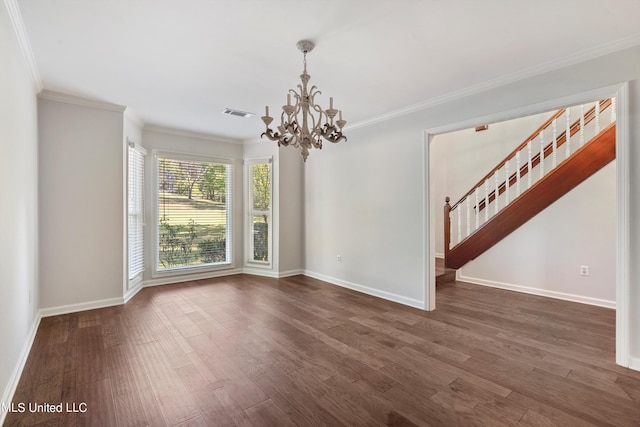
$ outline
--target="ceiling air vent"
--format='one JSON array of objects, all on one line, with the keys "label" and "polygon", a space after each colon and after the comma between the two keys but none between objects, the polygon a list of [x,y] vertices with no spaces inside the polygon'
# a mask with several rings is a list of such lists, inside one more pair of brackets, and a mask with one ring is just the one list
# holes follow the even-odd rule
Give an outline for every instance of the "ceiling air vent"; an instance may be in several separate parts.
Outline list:
[{"label": "ceiling air vent", "polygon": [[241,111],[228,108],[226,108],[221,112],[224,114],[246,118],[254,116],[255,114],[253,113]]}]

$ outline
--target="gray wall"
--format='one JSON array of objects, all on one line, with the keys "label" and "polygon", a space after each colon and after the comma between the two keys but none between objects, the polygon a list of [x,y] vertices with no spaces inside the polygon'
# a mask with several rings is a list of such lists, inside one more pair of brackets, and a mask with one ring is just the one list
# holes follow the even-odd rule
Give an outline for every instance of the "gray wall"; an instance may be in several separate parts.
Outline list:
[{"label": "gray wall", "polygon": [[46,309],[71,306],[88,302],[119,303],[123,295],[124,257],[123,237],[124,229],[123,172],[123,109],[116,106],[110,110],[51,100],[40,97],[38,113],[39,139],[40,286],[41,292],[40,307]]}]

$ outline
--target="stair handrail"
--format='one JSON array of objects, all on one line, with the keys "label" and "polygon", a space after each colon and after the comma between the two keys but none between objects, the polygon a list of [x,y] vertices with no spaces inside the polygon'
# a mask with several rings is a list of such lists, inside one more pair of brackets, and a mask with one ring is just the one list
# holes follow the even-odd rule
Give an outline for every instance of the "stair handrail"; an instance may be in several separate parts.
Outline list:
[{"label": "stair handrail", "polygon": [[541,125],[534,132],[509,154],[495,167],[473,186],[470,191],[460,198],[455,204],[451,206],[451,210],[453,210],[476,190],[475,189],[485,182],[489,178],[508,161],[513,157],[529,143],[527,142],[534,140],[539,134],[542,131],[552,124],[554,120],[560,117],[565,111],[565,109],[560,109]]},{"label": "stair handrail", "polygon": [[[572,123],[569,128],[570,133],[569,138],[576,134],[581,128],[581,126],[585,126],[595,119],[595,106],[589,109],[584,115],[582,120],[579,118]],[[514,185],[510,182],[517,180],[517,170],[499,185],[499,195],[505,191],[507,184],[509,186]],[[495,200],[495,190],[492,190],[487,197],[479,201],[478,205],[473,207],[481,211],[490,203],[492,196]],[[560,148],[563,144],[567,142],[566,130],[563,130],[556,138],[556,149]],[[553,151],[553,140],[546,145],[542,151],[544,158],[548,157]],[[599,101],[601,113],[607,109],[612,103],[611,98]],[[540,153],[537,153],[531,158],[532,168],[538,165],[541,160]],[[529,164],[525,163],[520,168],[520,176],[522,177],[529,172]],[[536,138],[530,138],[525,141],[523,148],[531,141],[533,142]],[[503,161],[502,165],[514,157],[512,156]]]},{"label": "stair handrail", "polygon": [[[500,169],[518,153],[526,147],[528,143],[533,141],[547,128],[556,120],[565,113],[566,109],[562,108],[557,111],[511,152],[488,173],[481,179],[465,194],[454,204],[450,206],[450,211],[454,210],[471,195],[475,192],[476,188],[479,187]],[[584,114],[584,125],[588,124],[594,117],[595,105]],[[611,103],[611,99],[606,99],[599,102],[602,111],[608,107]],[[558,146],[562,145],[559,140],[563,139],[566,140],[566,130],[557,135]],[[511,177],[509,177],[507,185],[510,186]],[[572,129],[576,124],[575,122],[571,126]],[[577,120],[578,126],[580,126],[579,120]],[[524,168],[528,165],[524,165],[520,168]]]}]

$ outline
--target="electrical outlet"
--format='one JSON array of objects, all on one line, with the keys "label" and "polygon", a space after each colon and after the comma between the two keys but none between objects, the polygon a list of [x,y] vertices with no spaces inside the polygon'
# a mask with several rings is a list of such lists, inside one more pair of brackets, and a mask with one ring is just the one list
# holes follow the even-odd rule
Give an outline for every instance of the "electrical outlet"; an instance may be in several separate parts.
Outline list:
[{"label": "electrical outlet", "polygon": [[342,263],[342,257],[341,255],[337,255],[337,261],[338,263]]},{"label": "electrical outlet", "polygon": [[583,265],[581,265],[580,268],[580,274],[583,276],[589,276],[589,266]]}]

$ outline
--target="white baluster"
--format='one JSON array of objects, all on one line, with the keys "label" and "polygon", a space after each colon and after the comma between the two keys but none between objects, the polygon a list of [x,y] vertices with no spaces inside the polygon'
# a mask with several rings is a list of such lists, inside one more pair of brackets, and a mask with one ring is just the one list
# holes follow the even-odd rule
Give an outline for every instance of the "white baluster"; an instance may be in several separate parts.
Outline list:
[{"label": "white baluster", "polygon": [[508,160],[505,164],[505,205],[506,207],[509,203],[510,183],[509,184],[510,179],[509,170],[509,165]]},{"label": "white baluster", "polygon": [[530,188],[532,184],[532,142],[533,141],[529,140],[527,145],[528,153],[528,168],[527,172],[528,180],[528,187],[526,188]]},{"label": "white baluster", "polygon": [[571,125],[570,120],[570,108],[566,108],[566,125],[565,146],[565,159],[569,157],[571,153],[570,142],[571,131],[570,130]]},{"label": "white baluster", "polygon": [[466,205],[467,209],[467,224],[466,236],[467,238],[470,234],[471,230],[470,225],[471,227],[470,205],[470,199],[468,198],[465,200],[467,201]]},{"label": "white baluster", "polygon": [[557,164],[557,121],[555,118],[552,123],[553,134],[552,155],[552,168],[555,168]]},{"label": "white baluster", "polygon": [[616,121],[616,98],[611,98],[611,123],[617,122]]},{"label": "white baluster", "polygon": [[456,209],[457,211],[457,237],[458,237],[457,241],[458,243],[462,240],[461,229],[461,205],[458,205]]},{"label": "white baluster", "polygon": [[579,139],[580,146],[583,146],[585,141],[584,130],[585,125],[584,112],[584,104],[579,107],[581,108],[580,117],[580,141]]},{"label": "white baluster", "polygon": [[489,212],[489,200],[488,179],[486,180],[485,181],[485,222],[489,221],[488,220]]},{"label": "white baluster", "polygon": [[595,133],[596,135],[600,133],[600,103],[601,102],[597,101],[595,107]]},{"label": "white baluster", "polygon": [[521,170],[520,172],[521,166],[520,156],[520,152],[519,150],[516,154],[516,191],[517,197],[520,195],[521,191],[520,180],[521,182]]},{"label": "white baluster", "polygon": [[494,173],[495,179],[495,187],[494,208],[494,213],[497,214],[499,209],[498,197],[499,193],[499,169]]},{"label": "white baluster", "polygon": [[479,212],[480,208],[479,203],[479,189],[480,188],[476,187],[475,192],[475,205],[476,207],[474,211],[475,217],[475,229],[476,231],[479,227],[479,220],[480,216]]},{"label": "white baluster", "polygon": [[539,135],[540,137],[540,159],[539,163],[540,167],[540,177],[541,179],[544,175],[545,171],[544,167],[545,161],[545,144],[543,131],[542,129]]}]

